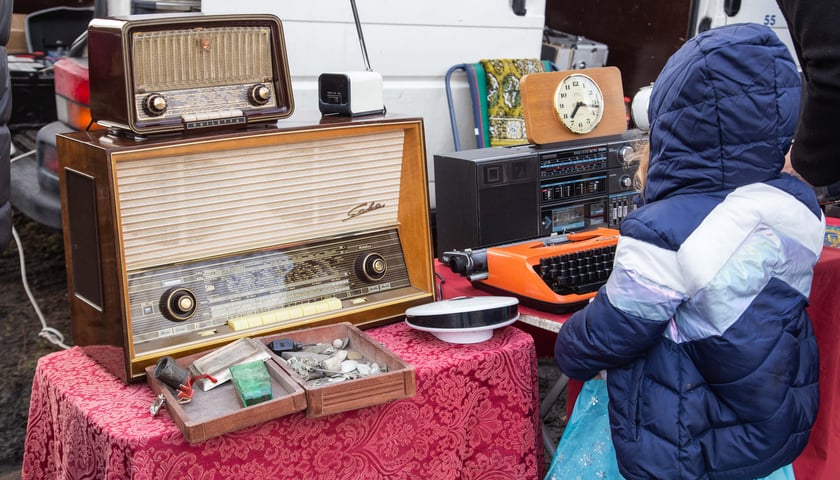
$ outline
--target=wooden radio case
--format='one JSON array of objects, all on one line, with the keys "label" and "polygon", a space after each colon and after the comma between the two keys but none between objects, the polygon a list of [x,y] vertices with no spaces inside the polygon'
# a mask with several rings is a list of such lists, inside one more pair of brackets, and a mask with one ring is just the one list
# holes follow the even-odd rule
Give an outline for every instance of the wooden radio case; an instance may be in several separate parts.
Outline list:
[{"label": "wooden radio case", "polygon": [[177,134],[137,141],[100,131],[64,134],[57,136],[66,262],[74,341],[124,381],[140,378],[163,355],[179,357],[220,346],[245,336],[261,336],[285,330],[345,322],[364,327],[399,320],[408,307],[434,301],[434,279],[422,119],[379,116],[362,118],[325,118],[313,123],[284,121],[283,126],[192,136]]}]

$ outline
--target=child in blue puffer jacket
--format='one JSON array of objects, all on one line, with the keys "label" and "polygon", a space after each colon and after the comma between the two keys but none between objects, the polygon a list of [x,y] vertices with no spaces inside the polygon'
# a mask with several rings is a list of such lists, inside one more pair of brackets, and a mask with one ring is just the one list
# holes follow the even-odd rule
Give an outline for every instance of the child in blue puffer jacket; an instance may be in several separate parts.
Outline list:
[{"label": "child in blue puffer jacket", "polygon": [[646,177],[641,195],[643,205],[623,220],[612,275],[591,303],[566,321],[556,340],[555,357],[560,369],[574,379],[587,380],[606,369],[611,433],[621,474],[628,479],[756,479],[789,465],[805,447],[818,405],[818,353],[806,307],[814,268],[822,248],[825,221],[813,190],[802,181],[781,172],[796,126],[800,102],[800,76],[787,50],[770,28],[752,23],[715,28],[686,42],[669,60],[653,86],[648,111],[650,126]]}]

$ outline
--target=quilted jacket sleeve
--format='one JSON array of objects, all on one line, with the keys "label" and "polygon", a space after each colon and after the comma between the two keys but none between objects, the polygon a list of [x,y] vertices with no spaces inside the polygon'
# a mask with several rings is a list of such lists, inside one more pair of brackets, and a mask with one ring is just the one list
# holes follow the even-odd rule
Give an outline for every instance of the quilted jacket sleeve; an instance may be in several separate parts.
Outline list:
[{"label": "quilted jacket sleeve", "polygon": [[592,377],[601,370],[615,368],[636,360],[661,339],[670,319],[686,295],[677,286],[682,284],[675,252],[645,240],[656,237],[643,223],[630,218],[622,224],[622,236],[617,247],[614,268],[609,280],[589,305],[574,314],[561,328],[555,346],[555,358],[561,370],[571,378],[585,380]]}]

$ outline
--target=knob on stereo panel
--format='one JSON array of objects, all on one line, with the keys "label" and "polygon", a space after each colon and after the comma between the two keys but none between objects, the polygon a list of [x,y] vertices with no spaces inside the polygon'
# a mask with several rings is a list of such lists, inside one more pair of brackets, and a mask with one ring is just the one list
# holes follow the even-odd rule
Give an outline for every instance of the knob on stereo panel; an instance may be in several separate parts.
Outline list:
[{"label": "knob on stereo panel", "polygon": [[618,149],[617,155],[619,162],[623,165],[627,166],[630,160],[631,160],[630,156],[632,155],[634,151],[633,147],[628,145],[624,145]]},{"label": "knob on stereo panel", "polygon": [[195,295],[187,289],[183,288],[174,288],[165,292],[161,299],[161,312],[165,318],[175,321],[181,321],[189,319],[195,313],[197,305],[197,301]]}]

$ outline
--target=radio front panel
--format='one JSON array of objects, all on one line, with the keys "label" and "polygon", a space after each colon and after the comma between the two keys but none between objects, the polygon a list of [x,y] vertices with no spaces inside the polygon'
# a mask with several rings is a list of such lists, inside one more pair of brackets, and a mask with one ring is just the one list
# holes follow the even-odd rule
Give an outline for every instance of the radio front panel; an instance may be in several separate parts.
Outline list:
[{"label": "radio front panel", "polygon": [[285,327],[301,323],[318,314],[333,313],[352,306],[357,299],[364,302],[373,295],[398,298],[402,293],[400,289],[411,286],[397,231],[393,229],[314,242],[271,250],[164,266],[128,274],[128,304],[132,342],[136,356],[143,356],[176,345],[184,346],[205,341],[208,336],[236,335],[266,327]]},{"label": "radio front panel", "polygon": [[102,131],[69,133],[58,137],[65,246],[74,341],[125,381],[139,377],[163,355],[182,356],[226,344],[240,337],[260,336],[294,328],[344,322],[364,327],[395,321],[411,306],[435,300],[422,119],[379,118],[347,119],[223,134],[169,137],[136,141]]},{"label": "radio front panel", "polygon": [[[629,131],[624,134],[538,146],[530,145],[476,149],[435,156],[436,224],[437,237],[436,254],[440,257],[447,251],[483,248],[542,237],[555,233],[562,234],[596,227],[617,226],[629,210],[634,191],[627,179],[634,174],[636,167],[628,161],[639,138],[638,131]],[[499,172],[520,172],[517,176],[493,175],[492,194],[486,192],[488,171]],[[519,165],[533,165],[530,169]]]}]

